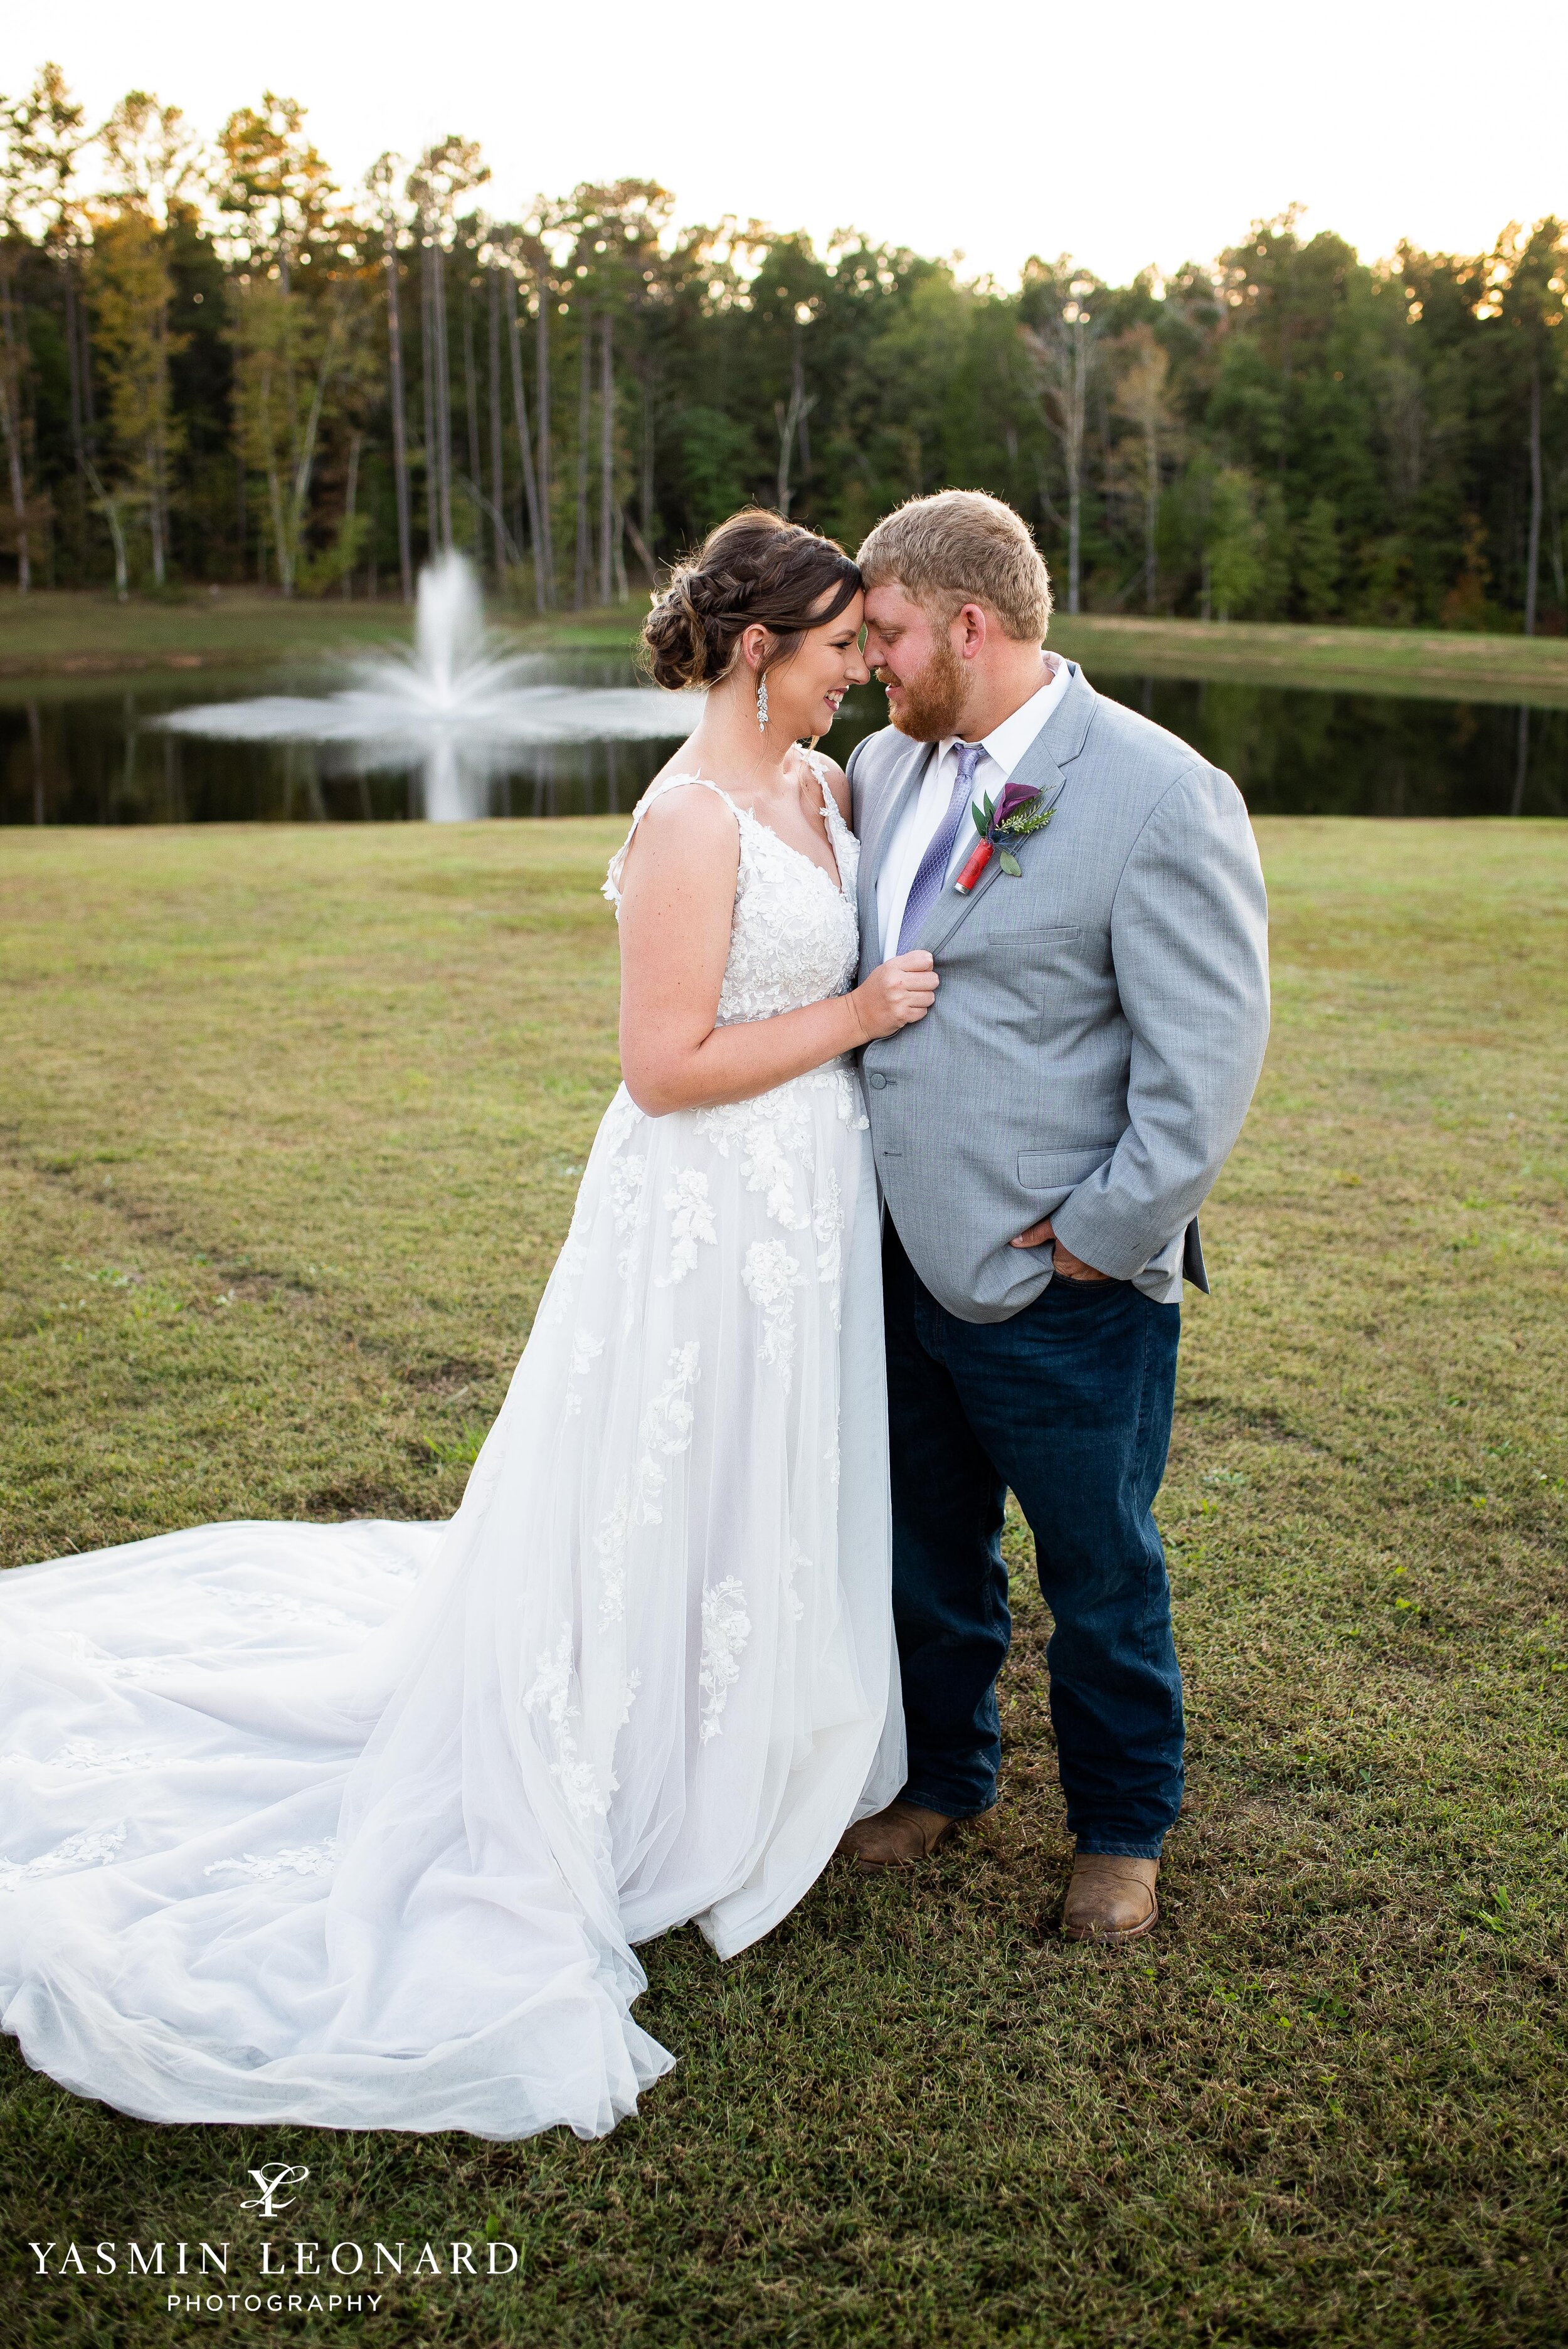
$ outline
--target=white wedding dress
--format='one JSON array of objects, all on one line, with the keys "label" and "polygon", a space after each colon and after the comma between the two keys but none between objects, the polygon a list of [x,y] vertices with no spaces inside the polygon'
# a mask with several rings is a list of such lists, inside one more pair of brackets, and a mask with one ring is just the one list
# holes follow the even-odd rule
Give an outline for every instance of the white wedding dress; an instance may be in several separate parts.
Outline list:
[{"label": "white wedding dress", "polygon": [[[584,2137],[607,2132],[674,2060],[631,2015],[645,1979],[632,1945],[694,1918],[721,1958],[756,1941],[804,1896],[849,1822],[895,1795],[905,1772],[890,1603],[890,1531],[876,1195],[858,1074],[833,1064],[738,1105],[646,1118],[619,1089],[600,1124],[564,1245],[505,1401],[449,1523],[222,1523],[0,1574],[0,2017],[33,2065],[69,2088],[147,2119],[465,2130],[503,2140],[565,2123]],[[761,1019],[845,989],[856,971],[855,839],[823,791],[841,884],[746,812],[721,1021]]]}]

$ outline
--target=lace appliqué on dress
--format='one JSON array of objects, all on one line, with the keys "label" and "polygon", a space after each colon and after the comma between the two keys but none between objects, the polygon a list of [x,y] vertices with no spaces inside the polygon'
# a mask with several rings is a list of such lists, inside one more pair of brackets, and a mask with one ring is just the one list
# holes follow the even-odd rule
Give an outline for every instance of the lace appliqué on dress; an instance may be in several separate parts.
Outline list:
[{"label": "lace appliqu\u00e9 on dress", "polygon": [[841,1329],[840,1287],[842,1268],[842,1238],[846,1219],[837,1174],[830,1168],[820,1187],[811,1222],[812,1235],[817,1244],[817,1270],[819,1282],[831,1288],[831,1315],[834,1330]]},{"label": "lace appliqu\u00e9 on dress", "polygon": [[32,1756],[17,1748],[0,1753],[0,1774],[18,1774],[32,1776],[43,1772],[57,1771],[73,1775],[88,1775],[137,1768],[150,1763],[154,1757],[150,1749],[137,1747],[111,1749],[87,1738],[74,1738],[49,1756]]},{"label": "lace appliqu\u00e9 on dress", "polygon": [[347,1613],[329,1605],[304,1600],[287,1593],[257,1594],[211,1584],[197,1586],[206,1595],[216,1599],[231,1609],[262,1626],[275,1625],[294,1628],[335,1628],[346,1626],[353,1620]]},{"label": "lace appliqu\u00e9 on dress", "polygon": [[103,1829],[73,1833],[52,1850],[24,1863],[14,1863],[0,1857],[0,1893],[16,1889],[25,1882],[112,1861],[128,1835],[127,1822],[119,1821]]},{"label": "lace appliqu\u00e9 on dress", "polygon": [[811,1164],[811,1123],[800,1089],[807,1080],[795,1080],[779,1088],[740,1102],[722,1105],[696,1112],[696,1128],[725,1156],[737,1147],[748,1190],[765,1195],[767,1214],[786,1229],[803,1228],[810,1217],[795,1205],[798,1169],[809,1176]]},{"label": "lace appliqu\u00e9 on dress", "polygon": [[61,1643],[73,1657],[97,1671],[101,1678],[114,1682],[129,1683],[140,1682],[181,1663],[182,1658],[173,1653],[114,1658],[95,1645],[84,1633],[72,1630],[60,1633]]},{"label": "lace appliqu\u00e9 on dress", "polygon": [[276,1853],[262,1857],[249,1852],[214,1861],[202,1870],[205,1876],[231,1875],[238,1880],[272,1881],[292,1875],[306,1878],[330,1874],[335,1866],[339,1847],[336,1838],[329,1837],[304,1846],[280,1848]]},{"label": "lace appliqu\u00e9 on dress", "polygon": [[533,1681],[522,1702],[531,1713],[542,1708],[552,1733],[557,1757],[548,1766],[570,1812],[581,1825],[608,1816],[609,1795],[619,1785],[613,1775],[603,1788],[591,1763],[581,1756],[573,1726],[581,1718],[581,1707],[571,1700],[573,1675],[572,1627],[563,1624],[555,1648],[542,1658]]},{"label": "lace appliqu\u00e9 on dress", "polygon": [[586,1230],[575,1216],[551,1276],[539,1309],[538,1319],[542,1328],[558,1327],[565,1319],[588,1260],[589,1246]]},{"label": "lace appliqu\u00e9 on dress", "polygon": [[701,1611],[703,1632],[698,1683],[701,1694],[699,1741],[705,1744],[721,1733],[720,1719],[730,1690],[739,1677],[740,1658],[751,1630],[741,1580],[731,1575],[703,1592]]},{"label": "lace appliqu\u00e9 on dress", "polygon": [[742,1278],[748,1293],[762,1318],[763,1326],[758,1350],[760,1357],[778,1368],[784,1392],[790,1392],[795,1345],[794,1290],[804,1283],[799,1262],[779,1238],[751,1243],[743,1260]]},{"label": "lace appliqu\u00e9 on dress", "polygon": [[696,1264],[699,1245],[717,1246],[717,1237],[713,1210],[709,1201],[707,1177],[700,1169],[686,1168],[677,1172],[674,1184],[665,1192],[663,1205],[672,1214],[672,1238],[668,1274],[657,1277],[657,1286],[667,1287],[679,1283]]},{"label": "lace appliqu\u00e9 on dress", "polygon": [[587,1377],[593,1364],[603,1354],[605,1340],[580,1328],[573,1334],[564,1404],[565,1415],[572,1416],[582,1414],[583,1403],[583,1393],[578,1382]]},{"label": "lace appliqu\u00e9 on dress", "polygon": [[626,1552],[632,1527],[662,1523],[661,1501],[669,1473],[663,1463],[679,1456],[689,1447],[696,1416],[689,1394],[698,1377],[699,1341],[693,1339],[671,1353],[664,1383],[646,1406],[641,1432],[634,1492],[622,1484],[593,1539],[599,1561],[601,1625],[605,1628],[624,1619]]},{"label": "lace appliqu\u00e9 on dress", "polygon": [[859,926],[855,903],[859,843],[837,808],[819,759],[807,753],[821,793],[821,812],[840,873],[837,884],[821,864],[784,840],[708,779],[696,776],[668,776],[640,802],[626,840],[612,860],[603,891],[619,912],[620,883],[637,825],[655,799],[680,784],[715,792],[731,808],[738,826],[738,860],[730,944],[717,1013],[720,1023],[762,1019],[843,992],[853,984],[859,959]]},{"label": "lace appliqu\u00e9 on dress", "polygon": [[636,1237],[648,1222],[648,1208],[645,1195],[647,1160],[643,1154],[631,1154],[612,1157],[606,1175],[615,1233],[625,1240],[617,1258],[617,1269],[624,1282],[630,1279],[636,1251]]}]

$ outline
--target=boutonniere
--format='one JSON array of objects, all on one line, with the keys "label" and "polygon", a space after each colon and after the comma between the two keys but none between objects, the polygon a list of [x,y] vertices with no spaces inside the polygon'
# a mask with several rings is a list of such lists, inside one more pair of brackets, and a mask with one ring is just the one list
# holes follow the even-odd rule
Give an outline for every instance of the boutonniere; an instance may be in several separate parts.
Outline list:
[{"label": "boutonniere", "polygon": [[1039,789],[1009,782],[996,802],[987,794],[970,810],[980,840],[954,885],[960,894],[971,893],[995,853],[998,854],[1001,870],[1011,877],[1021,877],[1022,866],[1008,843],[1043,829],[1050,822],[1055,802],[1042,805]]}]

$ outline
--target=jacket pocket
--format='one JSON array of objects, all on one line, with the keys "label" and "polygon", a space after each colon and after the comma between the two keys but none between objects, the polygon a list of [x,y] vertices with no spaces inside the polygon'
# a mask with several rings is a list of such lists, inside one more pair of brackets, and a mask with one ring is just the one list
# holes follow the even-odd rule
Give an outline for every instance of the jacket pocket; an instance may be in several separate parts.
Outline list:
[{"label": "jacket pocket", "polygon": [[1115,1138],[1103,1143],[1052,1151],[1025,1150],[1018,1154],[1018,1183],[1024,1189],[1068,1191],[1077,1185],[1109,1158],[1117,1146]]}]

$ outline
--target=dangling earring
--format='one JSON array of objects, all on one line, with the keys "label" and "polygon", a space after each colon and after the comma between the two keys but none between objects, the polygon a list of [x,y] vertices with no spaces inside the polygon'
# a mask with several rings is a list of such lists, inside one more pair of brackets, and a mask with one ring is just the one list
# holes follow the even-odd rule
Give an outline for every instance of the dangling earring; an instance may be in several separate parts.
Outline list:
[{"label": "dangling earring", "polygon": [[769,722],[769,700],[766,676],[758,679],[756,698],[757,716],[759,731],[765,735]]}]

